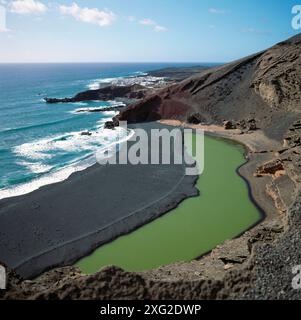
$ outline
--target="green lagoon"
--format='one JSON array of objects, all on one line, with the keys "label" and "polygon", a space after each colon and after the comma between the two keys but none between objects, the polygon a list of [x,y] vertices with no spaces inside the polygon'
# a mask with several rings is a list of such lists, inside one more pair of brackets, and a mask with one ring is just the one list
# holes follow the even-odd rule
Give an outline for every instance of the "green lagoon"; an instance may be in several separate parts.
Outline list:
[{"label": "green lagoon", "polygon": [[261,213],[257,206],[250,199],[247,183],[237,174],[237,168],[245,162],[243,146],[234,142],[205,135],[205,164],[204,171],[198,179],[197,186],[200,192],[200,196],[186,199],[176,208],[166,214],[131,233],[102,246],[89,256],[82,259],[76,264],[86,274],[93,273],[108,265],[116,265],[128,271],[142,271],[181,261],[189,261],[202,255],[228,239],[234,238],[249,228],[261,219]]}]

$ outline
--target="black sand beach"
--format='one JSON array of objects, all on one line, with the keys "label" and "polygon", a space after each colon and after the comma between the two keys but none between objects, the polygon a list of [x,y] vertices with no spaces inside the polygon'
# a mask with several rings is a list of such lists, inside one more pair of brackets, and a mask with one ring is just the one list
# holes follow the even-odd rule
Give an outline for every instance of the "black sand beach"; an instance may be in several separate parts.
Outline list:
[{"label": "black sand beach", "polygon": [[[65,181],[43,187],[29,194],[0,201],[0,260],[26,278],[31,278],[50,268],[57,266],[69,265],[89,253],[100,245],[107,242],[140,226],[170,210],[187,197],[196,195],[197,191],[194,186],[197,176],[185,176],[185,165],[108,165],[102,166],[97,164],[83,171],[75,173]],[[152,128],[169,128],[168,126],[153,122],[139,125],[132,125],[132,128],[140,127],[148,131]],[[129,141],[128,148],[134,143]],[[173,152],[173,144],[170,151]]]}]

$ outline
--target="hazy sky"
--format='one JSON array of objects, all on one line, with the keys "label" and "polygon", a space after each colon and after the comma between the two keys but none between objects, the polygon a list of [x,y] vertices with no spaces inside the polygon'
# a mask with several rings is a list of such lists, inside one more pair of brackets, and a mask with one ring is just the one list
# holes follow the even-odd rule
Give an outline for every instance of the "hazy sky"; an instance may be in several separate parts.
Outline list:
[{"label": "hazy sky", "polygon": [[73,1],[63,0],[52,1],[42,0],[20,0],[14,1],[0,0],[0,62],[186,62],[224,62],[239,58],[268,47],[297,33],[291,26],[293,4],[297,4],[298,0],[108,0]]}]

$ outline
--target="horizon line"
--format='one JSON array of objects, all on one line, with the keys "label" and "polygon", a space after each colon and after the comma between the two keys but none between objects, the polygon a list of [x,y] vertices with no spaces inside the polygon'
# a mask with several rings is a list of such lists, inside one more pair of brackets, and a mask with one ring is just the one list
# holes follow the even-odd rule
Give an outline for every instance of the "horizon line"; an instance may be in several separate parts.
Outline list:
[{"label": "horizon line", "polygon": [[212,63],[218,64],[222,64],[230,62],[228,61],[221,62],[213,61],[208,62],[202,61],[198,61],[200,62],[194,61],[143,61],[135,61],[131,62],[121,61],[90,61],[92,62],[84,61],[79,61],[69,62],[61,61],[55,62],[51,61],[39,62],[1,62],[0,60],[0,64],[98,64],[102,63],[107,64],[139,64],[137,63],[154,64],[162,63],[169,64],[173,64],[177,63],[178,64],[182,63],[189,64],[214,64]]}]

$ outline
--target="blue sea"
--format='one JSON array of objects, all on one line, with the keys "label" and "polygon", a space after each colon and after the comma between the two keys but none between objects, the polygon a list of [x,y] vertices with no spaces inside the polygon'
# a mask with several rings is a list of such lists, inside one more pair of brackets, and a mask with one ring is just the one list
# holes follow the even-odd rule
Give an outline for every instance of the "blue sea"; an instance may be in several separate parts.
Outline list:
[{"label": "blue sea", "polygon": [[[83,108],[107,107],[115,104],[115,101],[107,102],[98,101],[58,104],[45,104],[43,97],[68,97],[85,90],[97,88],[99,83],[109,83],[114,79],[132,78],[151,70],[174,66],[189,66],[194,64],[145,63],[141,64],[112,64],[97,63],[93,64],[0,64],[0,199],[26,193],[48,184],[66,179],[73,172],[82,170],[96,162],[93,155],[98,147],[110,142],[122,135],[126,136],[128,132],[121,133],[116,131],[103,129],[104,122],[111,119],[116,113],[109,111],[102,113],[75,113],[76,109]],[[91,136],[81,135],[82,131],[91,131]]]}]

